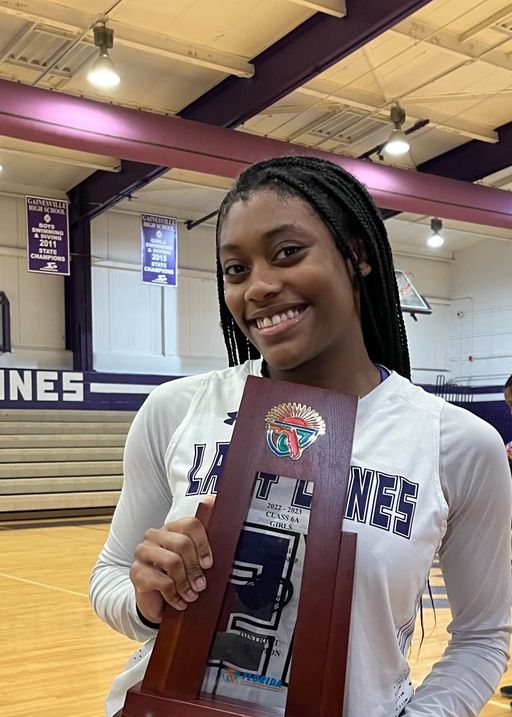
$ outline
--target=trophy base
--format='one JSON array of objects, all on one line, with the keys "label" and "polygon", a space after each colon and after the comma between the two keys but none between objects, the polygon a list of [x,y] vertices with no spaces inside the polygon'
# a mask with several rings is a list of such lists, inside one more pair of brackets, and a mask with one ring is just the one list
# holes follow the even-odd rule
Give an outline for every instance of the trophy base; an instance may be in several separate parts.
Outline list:
[{"label": "trophy base", "polygon": [[215,699],[206,695],[202,695],[192,700],[166,697],[162,695],[149,694],[141,691],[141,682],[128,691],[124,707],[114,717],[252,717],[283,717],[284,709],[270,707],[249,705],[243,702],[224,697]]}]

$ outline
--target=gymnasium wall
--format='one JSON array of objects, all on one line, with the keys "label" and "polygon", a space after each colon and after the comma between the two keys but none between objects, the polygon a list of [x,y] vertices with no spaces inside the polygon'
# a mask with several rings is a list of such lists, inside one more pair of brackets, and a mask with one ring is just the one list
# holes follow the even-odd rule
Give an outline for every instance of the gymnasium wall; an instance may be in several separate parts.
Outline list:
[{"label": "gymnasium wall", "polygon": [[450,333],[451,304],[449,299],[452,291],[452,278],[454,270],[454,262],[450,260],[428,259],[413,257],[397,249],[394,253],[394,262],[397,269],[402,269],[412,280],[414,285],[428,302],[432,309],[432,315],[416,314],[416,320],[409,314],[404,314],[404,318],[409,344],[413,381],[419,384],[434,384],[438,375],[448,378],[450,373],[447,357],[447,349]]},{"label": "gymnasium wall", "polygon": [[486,386],[493,382],[501,387],[512,371],[512,235],[509,241],[490,239],[457,253],[453,281],[453,316],[448,353],[450,370],[455,380],[477,386]]},{"label": "gymnasium wall", "polygon": [[[72,367],[72,356],[65,349],[64,297],[64,278],[35,274],[27,272],[26,240],[25,197],[0,193],[0,289],[7,294],[11,307],[11,339],[14,353],[0,353],[0,367],[17,366],[27,367],[68,368]],[[65,198],[61,193],[49,192],[46,196]]]},{"label": "gymnasium wall", "polygon": [[190,231],[180,222],[178,229],[179,244],[178,259],[180,268],[177,288],[145,285],[140,282],[140,214],[113,210],[93,220],[92,227],[93,344],[94,348],[94,368],[99,371],[107,371],[182,375],[224,367],[226,362],[217,304],[214,230],[210,227],[202,225]]},{"label": "gymnasium wall", "polygon": [[[214,266],[214,229],[206,224],[189,231],[179,223],[179,288],[142,285],[139,272],[140,213],[116,208],[92,221],[94,374],[82,376],[85,403],[107,405],[109,401],[135,408],[154,384],[166,378],[226,366],[226,362],[218,315]],[[395,264],[413,277],[416,286],[432,305],[433,315],[405,316],[415,383],[434,384],[438,375],[477,387],[477,401],[500,403],[502,383],[512,371],[512,325],[509,319],[512,301],[512,242],[491,239],[456,253],[454,260],[423,259],[396,248]],[[28,273],[26,269],[24,196],[0,194],[0,289],[6,292],[11,302],[12,354],[0,354],[0,369],[71,369],[72,357],[65,349],[63,278]],[[11,387],[25,382],[25,394],[36,401],[38,393],[55,406],[74,400],[64,389],[64,376],[30,374],[4,377],[3,402],[10,399]],[[21,393],[13,389],[14,402],[23,400]],[[70,376],[72,383],[80,379]],[[32,380],[32,395],[28,387]]]}]

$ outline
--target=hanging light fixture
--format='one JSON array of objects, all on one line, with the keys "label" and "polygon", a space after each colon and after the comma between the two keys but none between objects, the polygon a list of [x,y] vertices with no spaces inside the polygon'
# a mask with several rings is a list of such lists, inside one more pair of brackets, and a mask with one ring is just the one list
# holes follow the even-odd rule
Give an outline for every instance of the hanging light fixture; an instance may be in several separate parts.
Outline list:
[{"label": "hanging light fixture", "polygon": [[397,103],[391,107],[390,116],[390,121],[395,125],[388,140],[384,147],[385,152],[394,156],[400,156],[405,154],[409,151],[410,147],[406,134],[402,129],[402,126],[406,119],[406,114],[404,109]]},{"label": "hanging light fixture", "polygon": [[87,76],[88,81],[98,87],[107,89],[117,86],[120,81],[120,77],[109,55],[108,50],[113,48],[113,30],[106,27],[106,23],[102,22],[94,27],[94,44],[99,48],[100,52]]},{"label": "hanging light fixture", "polygon": [[428,237],[427,244],[430,248],[438,248],[444,245],[445,240],[441,233],[443,226],[442,220],[438,218],[431,218],[431,228],[433,232],[432,236]]}]

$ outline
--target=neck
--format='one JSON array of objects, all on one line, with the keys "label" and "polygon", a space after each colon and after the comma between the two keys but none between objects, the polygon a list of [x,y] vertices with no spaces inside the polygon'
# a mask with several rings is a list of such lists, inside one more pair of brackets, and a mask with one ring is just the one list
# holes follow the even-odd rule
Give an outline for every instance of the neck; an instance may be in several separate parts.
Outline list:
[{"label": "neck", "polygon": [[380,371],[365,353],[364,357],[359,356],[357,361],[340,358],[336,363],[335,367],[327,366],[317,358],[311,361],[291,369],[280,369],[268,366],[268,375],[274,379],[314,386],[343,393],[356,395],[362,397],[374,389],[381,381]]}]

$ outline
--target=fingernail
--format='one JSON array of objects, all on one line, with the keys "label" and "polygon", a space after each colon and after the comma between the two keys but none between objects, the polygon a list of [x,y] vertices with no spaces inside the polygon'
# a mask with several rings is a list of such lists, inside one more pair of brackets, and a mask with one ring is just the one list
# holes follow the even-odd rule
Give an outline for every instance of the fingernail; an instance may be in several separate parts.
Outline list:
[{"label": "fingernail", "polygon": [[198,579],[194,582],[194,586],[197,591],[203,591],[206,587],[207,583],[204,577]]},{"label": "fingernail", "polygon": [[194,601],[198,598],[198,594],[192,590],[187,590],[185,594],[186,599],[190,601]]},{"label": "fingernail", "polygon": [[201,558],[200,562],[201,566],[202,567],[206,569],[211,567],[213,564],[213,560],[211,556],[208,556]]},{"label": "fingernail", "polygon": [[182,600],[177,600],[170,604],[177,610],[181,611],[187,608],[188,604]]}]

